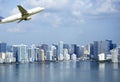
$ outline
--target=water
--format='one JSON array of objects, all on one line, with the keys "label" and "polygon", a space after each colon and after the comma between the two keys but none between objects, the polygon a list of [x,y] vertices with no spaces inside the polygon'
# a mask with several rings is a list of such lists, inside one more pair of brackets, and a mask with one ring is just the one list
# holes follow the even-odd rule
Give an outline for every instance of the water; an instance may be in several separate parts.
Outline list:
[{"label": "water", "polygon": [[120,82],[120,64],[106,63],[100,63],[85,61],[81,61],[77,62],[73,61],[66,61],[68,62],[64,62],[48,63],[38,63],[20,64],[0,64],[0,82]]}]

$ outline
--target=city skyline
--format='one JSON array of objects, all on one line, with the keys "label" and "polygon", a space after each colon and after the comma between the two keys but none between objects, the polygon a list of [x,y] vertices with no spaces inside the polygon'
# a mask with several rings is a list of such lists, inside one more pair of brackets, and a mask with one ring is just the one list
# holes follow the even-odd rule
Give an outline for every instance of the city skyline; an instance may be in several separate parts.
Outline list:
[{"label": "city skyline", "polygon": [[120,44],[114,42],[113,40],[109,39],[105,39],[105,40],[98,40],[90,42],[84,44],[80,44],[73,42],[75,43],[67,43],[63,41],[53,42],[47,43],[43,42],[33,43],[23,43],[25,42],[17,43],[11,43],[3,41],[0,41],[0,43],[5,43],[9,46],[12,45],[10,46],[15,45],[21,45],[19,44],[23,45],[27,45],[29,48],[31,45],[35,46],[39,46],[44,44],[49,46],[54,45],[59,45],[60,42],[63,42],[64,44],[75,45],[73,44],[78,45],[79,45],[83,47],[87,46],[89,44],[94,44],[94,42],[98,42],[99,41],[99,42],[104,41],[108,41],[106,40],[110,41],[111,41],[119,47],[120,45]]},{"label": "city skyline", "polygon": [[0,63],[9,63],[16,62],[20,63],[31,62],[55,61],[61,61],[66,60],[64,61],[75,60],[91,60],[89,59],[96,60],[104,61],[108,60],[111,61],[112,59],[115,63],[116,62],[120,59],[120,46],[118,46],[110,40],[106,40],[102,41],[95,41],[92,43],[85,46],[83,46],[75,44],[68,44],[61,41],[57,44],[50,44],[52,45],[43,44],[37,45],[33,44],[30,46],[24,44],[12,45],[7,45],[7,43],[3,42],[0,43]]},{"label": "city skyline", "polygon": [[63,41],[70,44],[73,43],[84,45],[93,41],[98,41],[102,40],[109,39],[113,40],[115,43],[120,44],[120,37],[119,39],[120,31],[119,33],[120,27],[120,22],[119,24],[120,18],[120,7],[119,5],[120,1],[118,0],[105,0],[107,1],[102,0],[98,1],[99,0],[74,0],[76,1],[68,0],[55,0],[57,1],[51,0],[46,1],[44,0],[22,0],[12,1],[4,0],[0,0],[0,16],[6,17],[14,13],[15,13],[19,12],[17,8],[17,5],[23,5],[27,9],[38,6],[45,7],[45,11],[34,16],[32,20],[28,21],[25,21],[18,24],[16,22],[8,24],[0,24],[0,41],[9,43],[10,44],[14,43],[17,44],[23,43],[26,44],[30,44],[34,43],[35,44],[46,43],[50,44],[60,42],[58,41]]}]

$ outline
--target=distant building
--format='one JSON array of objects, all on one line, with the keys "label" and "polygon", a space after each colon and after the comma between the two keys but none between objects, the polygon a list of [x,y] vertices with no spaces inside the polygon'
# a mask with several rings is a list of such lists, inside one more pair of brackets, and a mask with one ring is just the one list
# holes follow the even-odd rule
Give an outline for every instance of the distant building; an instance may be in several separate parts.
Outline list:
[{"label": "distant building", "polygon": [[38,58],[40,54],[40,49],[39,48],[35,48],[35,61],[38,61]]},{"label": "distant building", "polygon": [[34,62],[36,60],[35,51],[36,46],[35,46],[33,43],[29,49],[28,47],[28,57],[30,62]]},{"label": "distant building", "polygon": [[64,60],[64,58],[63,54],[60,53],[58,57],[59,62],[60,61]]},{"label": "distant building", "polygon": [[44,61],[45,59],[45,54],[43,49],[40,49],[40,61]]},{"label": "distant building", "polygon": [[119,54],[120,56],[119,52],[120,48],[116,48],[111,50],[112,58],[112,62],[119,62]]},{"label": "distant building", "polygon": [[28,57],[30,62],[33,62],[38,61],[38,58],[40,54],[40,49],[35,47],[36,46],[31,46],[31,48],[28,48]]},{"label": "distant building", "polygon": [[9,52],[13,52],[13,47],[9,45],[7,45],[6,51]]},{"label": "distant building", "polygon": [[61,40],[58,45],[58,60],[63,60],[64,59],[63,56],[63,42]]},{"label": "distant building", "polygon": [[16,62],[16,58],[13,56],[13,52],[6,52],[5,59],[5,63],[11,63]]},{"label": "distant building", "polygon": [[2,52],[6,53],[7,47],[7,43],[1,42],[0,45],[0,52]]},{"label": "distant building", "polygon": [[77,54],[77,45],[75,44],[71,44],[70,46],[69,44],[68,54],[72,55],[73,54]]},{"label": "distant building", "polygon": [[6,53],[2,52],[0,54],[0,63],[4,63],[5,61],[5,57]]},{"label": "distant building", "polygon": [[15,50],[14,51],[14,55],[16,55],[16,61],[21,63],[28,62],[30,61],[28,59],[27,46],[23,44],[20,45],[13,45],[13,46]]},{"label": "distant building", "polygon": [[68,54],[68,49],[64,49],[64,60],[70,60],[70,54]]},{"label": "distant building", "polygon": [[47,60],[52,61],[53,61],[53,51],[48,51],[47,58]]},{"label": "distant building", "polygon": [[77,59],[76,54],[72,54],[71,56],[71,60],[76,60]]},{"label": "distant building", "polygon": [[48,49],[49,49],[47,44],[42,44],[40,48],[41,49],[45,50],[44,51],[44,56],[46,56],[48,51]]},{"label": "distant building", "polygon": [[51,44],[50,51],[52,51],[52,58],[53,60],[57,60],[57,49],[55,45],[53,44],[52,46]]},{"label": "distant building", "polygon": [[105,53],[102,53],[98,55],[98,60],[100,61],[104,61],[105,59]]},{"label": "distant building", "polygon": [[84,54],[90,58],[93,58],[94,55],[93,44],[89,44],[85,46],[84,50]]},{"label": "distant building", "polygon": [[[109,54],[111,49],[112,49],[116,46],[113,44],[112,45],[112,40],[107,40],[103,41],[94,41],[94,49],[93,47],[94,51],[94,58],[97,59],[98,59],[98,54],[105,53],[105,54]],[[114,46],[113,47],[113,45],[114,45]]]},{"label": "distant building", "polygon": [[69,44],[63,44],[63,49],[68,49],[69,51]]},{"label": "distant building", "polygon": [[77,58],[83,57],[84,55],[84,46],[77,46],[77,50],[76,53],[77,51],[76,57],[77,55]]}]

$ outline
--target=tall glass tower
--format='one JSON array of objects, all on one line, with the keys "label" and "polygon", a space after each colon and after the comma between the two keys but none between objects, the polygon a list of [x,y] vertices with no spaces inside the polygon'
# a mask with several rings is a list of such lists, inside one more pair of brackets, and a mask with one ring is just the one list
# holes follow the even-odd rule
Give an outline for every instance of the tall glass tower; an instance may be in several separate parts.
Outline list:
[{"label": "tall glass tower", "polygon": [[64,42],[60,41],[58,47],[58,60],[63,60],[63,43]]},{"label": "tall glass tower", "polygon": [[4,42],[0,43],[0,52],[6,53],[7,47],[7,43],[2,43]]},{"label": "tall glass tower", "polygon": [[94,55],[95,59],[98,58],[98,54],[105,53],[105,54],[109,54],[111,49],[112,49],[112,41],[110,40],[107,40],[103,41],[95,41],[94,44]]}]

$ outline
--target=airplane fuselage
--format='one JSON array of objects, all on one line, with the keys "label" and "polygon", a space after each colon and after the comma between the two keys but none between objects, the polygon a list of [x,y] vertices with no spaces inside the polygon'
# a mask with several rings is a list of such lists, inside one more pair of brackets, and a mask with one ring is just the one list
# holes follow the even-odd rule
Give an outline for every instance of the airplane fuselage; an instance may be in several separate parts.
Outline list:
[{"label": "airplane fuselage", "polygon": [[23,19],[21,20],[29,20],[31,15],[33,15],[44,10],[44,8],[38,7],[36,8],[34,8],[27,11],[28,13],[29,14],[25,14],[23,17],[21,13],[19,13],[15,15],[10,16],[0,20],[0,23],[6,23],[15,21]]}]

